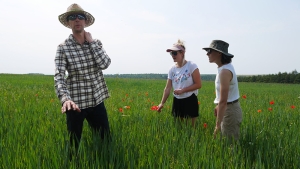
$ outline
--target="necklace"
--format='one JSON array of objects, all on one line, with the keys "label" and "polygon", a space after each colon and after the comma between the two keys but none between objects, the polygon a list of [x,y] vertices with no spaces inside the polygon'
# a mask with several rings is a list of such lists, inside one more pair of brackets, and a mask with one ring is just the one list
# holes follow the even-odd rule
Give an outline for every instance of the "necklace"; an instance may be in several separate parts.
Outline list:
[{"label": "necklace", "polygon": [[180,67],[178,63],[176,63],[176,67],[179,68],[183,67],[187,62],[185,59]]}]

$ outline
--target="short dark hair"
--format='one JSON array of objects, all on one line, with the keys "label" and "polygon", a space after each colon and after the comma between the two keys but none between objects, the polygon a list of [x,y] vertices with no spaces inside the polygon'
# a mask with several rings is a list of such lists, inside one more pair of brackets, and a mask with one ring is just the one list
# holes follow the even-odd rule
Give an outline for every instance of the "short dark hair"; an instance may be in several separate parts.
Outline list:
[{"label": "short dark hair", "polygon": [[232,60],[231,57],[228,56],[222,53],[221,59],[221,63],[224,64],[231,63]]}]

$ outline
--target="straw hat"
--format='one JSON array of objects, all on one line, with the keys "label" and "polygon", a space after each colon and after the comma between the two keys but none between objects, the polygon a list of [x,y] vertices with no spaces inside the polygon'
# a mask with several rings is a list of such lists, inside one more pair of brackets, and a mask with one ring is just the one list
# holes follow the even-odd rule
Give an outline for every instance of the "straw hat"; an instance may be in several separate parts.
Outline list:
[{"label": "straw hat", "polygon": [[75,4],[70,5],[67,9],[67,12],[64,13],[58,16],[59,21],[65,26],[68,28],[70,28],[68,24],[67,17],[72,14],[84,14],[86,17],[87,18],[85,27],[91,26],[94,23],[95,19],[91,14],[83,10],[79,5],[74,3]]}]

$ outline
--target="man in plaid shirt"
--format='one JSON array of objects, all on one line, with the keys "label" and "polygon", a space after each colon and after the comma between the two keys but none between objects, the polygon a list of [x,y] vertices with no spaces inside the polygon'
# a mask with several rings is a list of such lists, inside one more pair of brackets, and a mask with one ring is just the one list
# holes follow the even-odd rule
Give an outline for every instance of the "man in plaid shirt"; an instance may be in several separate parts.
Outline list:
[{"label": "man in plaid shirt", "polygon": [[[62,43],[58,46],[55,58],[55,74],[54,78],[55,84],[55,91],[62,104],[61,112],[66,114],[68,131],[70,135],[70,140],[72,147],[75,142],[75,147],[77,150],[81,137],[84,118],[86,119],[94,132],[99,133],[103,140],[109,133],[109,124],[106,109],[104,103],[105,99],[109,98],[108,89],[103,76],[102,70],[107,69],[111,62],[111,60],[106,53],[100,40],[96,39],[93,39],[90,33],[85,31],[84,28],[93,24],[95,20],[91,14],[85,11],[78,4],[73,4],[68,7],[67,12],[59,15],[59,21],[68,28],[72,29],[72,34]],[[66,70],[68,72],[68,76],[66,79]]]}]

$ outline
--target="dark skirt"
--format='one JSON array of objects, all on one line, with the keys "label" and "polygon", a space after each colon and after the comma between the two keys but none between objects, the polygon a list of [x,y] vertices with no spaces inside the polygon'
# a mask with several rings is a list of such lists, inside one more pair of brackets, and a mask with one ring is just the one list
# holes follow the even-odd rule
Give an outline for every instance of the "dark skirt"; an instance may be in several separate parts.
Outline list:
[{"label": "dark skirt", "polygon": [[199,110],[198,99],[196,95],[194,94],[192,94],[192,95],[186,98],[181,99],[177,99],[175,96],[173,99],[172,114],[174,117],[191,118],[198,117],[199,115]]}]

